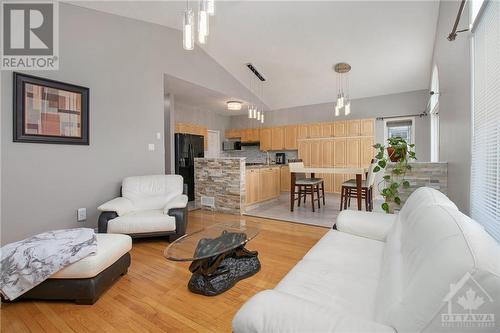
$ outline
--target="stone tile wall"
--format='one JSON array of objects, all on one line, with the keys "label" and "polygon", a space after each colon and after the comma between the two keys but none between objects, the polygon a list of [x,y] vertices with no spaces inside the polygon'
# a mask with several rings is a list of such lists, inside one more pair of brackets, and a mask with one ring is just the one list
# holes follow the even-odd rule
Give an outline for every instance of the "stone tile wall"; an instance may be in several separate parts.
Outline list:
[{"label": "stone tile wall", "polygon": [[[448,190],[447,177],[447,162],[441,162],[436,163],[430,162],[413,162],[415,163],[410,163],[412,170],[408,172],[405,177],[410,183],[410,188],[402,190],[401,191],[402,206],[410,194],[418,188],[424,186],[436,189],[447,195]],[[389,164],[386,169],[386,174],[390,174],[393,164]],[[378,188],[381,189],[382,185]]]},{"label": "stone tile wall", "polygon": [[201,196],[214,197],[215,205],[214,210],[220,212],[240,215],[244,212],[246,199],[245,174],[245,158],[195,158],[195,203],[197,207],[201,207]]}]

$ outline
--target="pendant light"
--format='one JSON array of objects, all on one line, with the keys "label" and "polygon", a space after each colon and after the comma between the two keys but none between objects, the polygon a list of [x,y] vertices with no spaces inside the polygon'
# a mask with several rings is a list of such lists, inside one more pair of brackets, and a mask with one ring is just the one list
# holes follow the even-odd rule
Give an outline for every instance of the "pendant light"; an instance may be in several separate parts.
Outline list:
[{"label": "pendant light", "polygon": [[194,15],[193,11],[189,8],[189,3],[190,2],[186,1],[186,9],[184,13],[183,20],[183,48],[186,50],[193,50],[194,48]]},{"label": "pendant light", "polygon": [[333,68],[337,75],[337,100],[335,106],[335,116],[339,116],[341,109],[344,109],[344,114],[348,116],[351,112],[351,108],[349,92],[349,73],[351,69],[350,65],[346,63],[336,63]]},{"label": "pendant light", "polygon": [[207,0],[200,0],[199,4],[198,19],[198,42],[201,44],[206,44],[207,38],[209,34],[209,15],[207,9]]},{"label": "pendant light", "polygon": [[215,0],[207,0],[207,13],[208,11],[209,16],[215,16]]}]

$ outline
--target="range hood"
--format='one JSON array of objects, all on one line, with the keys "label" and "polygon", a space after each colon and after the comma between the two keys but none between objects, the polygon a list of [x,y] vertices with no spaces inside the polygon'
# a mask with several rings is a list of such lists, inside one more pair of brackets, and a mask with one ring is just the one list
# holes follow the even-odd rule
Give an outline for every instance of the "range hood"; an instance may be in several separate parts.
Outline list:
[{"label": "range hood", "polygon": [[260,142],[258,141],[254,141],[256,142],[241,142],[241,146],[256,146],[260,145]]}]

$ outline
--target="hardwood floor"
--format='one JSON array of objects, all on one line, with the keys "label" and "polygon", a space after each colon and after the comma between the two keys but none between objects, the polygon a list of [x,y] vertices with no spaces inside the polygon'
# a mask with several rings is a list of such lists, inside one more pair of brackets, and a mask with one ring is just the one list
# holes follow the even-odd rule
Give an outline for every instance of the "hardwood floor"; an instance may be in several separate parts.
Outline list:
[{"label": "hardwood floor", "polygon": [[190,277],[188,269],[189,263],[170,262],[163,257],[163,251],[169,242],[159,239],[147,239],[134,241],[131,253],[132,263],[128,272],[93,305],[78,305],[68,302],[58,302],[26,301],[15,303],[2,304],[0,311],[2,332],[174,332],[231,332],[231,321],[235,313],[246,300],[261,290],[273,288],[283,277],[328,230],[324,228],[251,217],[241,217],[197,210],[190,213],[189,218],[188,232],[219,222],[243,219],[250,225],[257,225],[261,230],[258,236],[247,245],[247,249],[259,251],[262,269],[254,276],[239,282],[230,290],[218,296],[209,297],[192,294],[187,290],[187,283]]}]

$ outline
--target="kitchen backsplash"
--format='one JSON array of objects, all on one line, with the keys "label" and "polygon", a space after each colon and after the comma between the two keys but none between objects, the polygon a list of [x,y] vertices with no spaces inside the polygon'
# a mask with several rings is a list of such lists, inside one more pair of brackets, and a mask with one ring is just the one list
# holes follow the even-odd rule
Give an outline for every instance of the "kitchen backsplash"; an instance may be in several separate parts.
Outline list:
[{"label": "kitchen backsplash", "polygon": [[[246,157],[246,162],[251,163],[265,163],[266,159],[267,153],[259,150],[259,146],[243,146],[241,151],[222,151],[221,153],[222,157]],[[297,159],[297,150],[289,150],[287,151],[275,151],[269,152],[269,156],[274,163],[276,155],[276,153],[281,153],[281,152],[286,154],[286,159]]]}]

